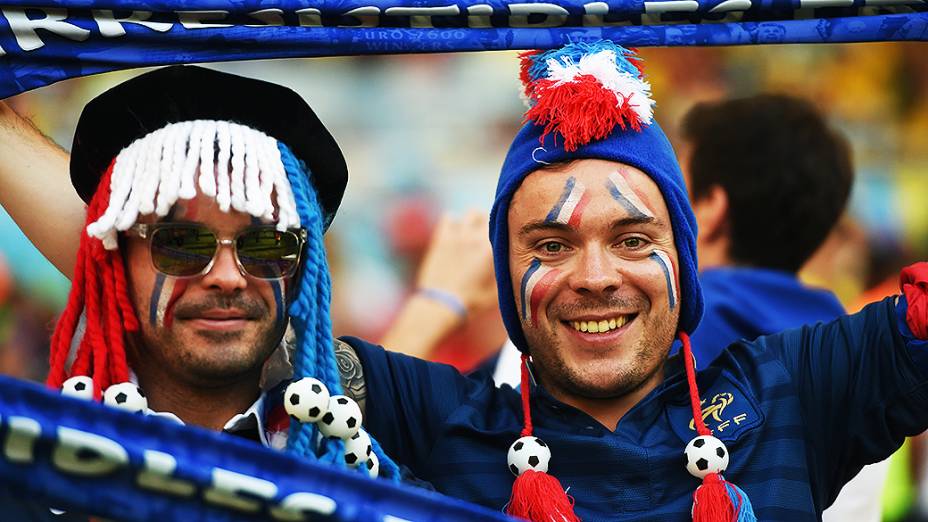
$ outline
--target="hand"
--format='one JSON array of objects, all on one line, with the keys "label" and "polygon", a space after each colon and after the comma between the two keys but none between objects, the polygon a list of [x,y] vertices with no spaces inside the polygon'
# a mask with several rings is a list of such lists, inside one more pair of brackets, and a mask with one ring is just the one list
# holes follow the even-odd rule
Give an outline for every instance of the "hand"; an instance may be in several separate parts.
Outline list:
[{"label": "hand", "polygon": [[433,289],[450,294],[458,299],[468,314],[478,313],[496,305],[496,288],[492,252],[488,237],[488,218],[484,212],[471,211],[461,218],[455,218],[446,213],[439,220],[420,268],[417,278],[417,289]]}]

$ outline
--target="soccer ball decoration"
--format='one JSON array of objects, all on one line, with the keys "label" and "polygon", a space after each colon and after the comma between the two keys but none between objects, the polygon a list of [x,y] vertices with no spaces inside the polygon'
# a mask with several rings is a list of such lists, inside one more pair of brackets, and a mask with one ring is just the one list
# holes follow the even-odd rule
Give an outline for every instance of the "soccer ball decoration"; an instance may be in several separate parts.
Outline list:
[{"label": "soccer ball decoration", "polygon": [[141,389],[133,383],[129,382],[125,382],[112,385],[105,390],[103,398],[104,404],[120,409],[134,413],[144,412],[148,407],[147,399]]},{"label": "soccer ball decoration", "polygon": [[347,440],[354,436],[360,428],[362,421],[362,416],[360,408],[354,400],[343,395],[330,396],[327,411],[317,424],[322,434],[327,437],[336,438]]},{"label": "soccer ball decoration", "polygon": [[362,429],[359,429],[357,433],[352,437],[344,441],[345,449],[345,462],[352,467],[356,467],[367,462],[368,458],[373,454],[370,436]]},{"label": "soccer ball decoration", "polygon": [[711,473],[722,473],[726,470],[729,463],[729,453],[723,442],[709,434],[692,439],[685,448],[686,468],[690,474],[700,479]]},{"label": "soccer ball decoration", "polygon": [[302,423],[310,423],[319,421],[327,412],[330,395],[325,385],[320,381],[310,376],[291,383],[287,386],[284,398],[284,406],[287,413],[294,419]]},{"label": "soccer ball decoration", "polygon": [[532,436],[525,436],[516,440],[510,447],[508,454],[508,465],[510,470],[514,475],[519,476],[527,470],[532,470],[547,473],[551,455],[550,448],[539,438]]},{"label": "soccer ball decoration", "polygon": [[67,396],[87,400],[93,400],[93,381],[91,377],[81,375],[77,375],[69,378],[62,383],[61,394]]},{"label": "soccer ball decoration", "polygon": [[376,453],[371,453],[368,459],[364,465],[367,469],[370,477],[373,478],[377,478],[379,475],[379,466],[380,468],[379,460]]}]

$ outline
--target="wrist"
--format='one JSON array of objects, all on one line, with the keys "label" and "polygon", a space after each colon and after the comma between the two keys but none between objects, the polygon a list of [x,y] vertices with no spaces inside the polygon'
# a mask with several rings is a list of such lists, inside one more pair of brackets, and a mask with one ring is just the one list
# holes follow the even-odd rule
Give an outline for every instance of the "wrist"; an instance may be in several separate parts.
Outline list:
[{"label": "wrist", "polygon": [[467,319],[467,308],[461,299],[453,293],[445,290],[431,287],[422,287],[417,290],[416,294],[421,297],[427,300],[441,305],[450,311],[461,320]]}]

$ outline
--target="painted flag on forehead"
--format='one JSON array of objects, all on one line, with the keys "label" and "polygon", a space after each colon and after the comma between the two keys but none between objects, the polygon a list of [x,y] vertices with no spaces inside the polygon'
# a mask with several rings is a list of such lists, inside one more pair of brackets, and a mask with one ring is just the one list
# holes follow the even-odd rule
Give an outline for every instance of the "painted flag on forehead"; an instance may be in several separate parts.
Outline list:
[{"label": "painted flag on forehead", "polygon": [[159,418],[136,415],[94,403],[66,397],[38,385],[0,376],[0,520],[31,520],[38,510],[48,512],[48,507],[125,522],[146,521],[323,521],[336,522],[361,521],[396,522],[429,521],[468,522],[515,522],[503,514],[428,491],[394,484],[386,480],[371,480],[358,474],[318,464],[230,435],[221,434]]},{"label": "painted flag on forehead", "polygon": [[156,65],[276,58],[369,54],[548,49],[572,42],[608,39],[625,46],[732,45],[780,43],[824,43],[913,40],[928,40],[928,0],[558,0],[526,2],[519,0],[342,0],[331,2],[308,2],[304,0],[0,0],[0,99],[68,78],[113,70]]}]

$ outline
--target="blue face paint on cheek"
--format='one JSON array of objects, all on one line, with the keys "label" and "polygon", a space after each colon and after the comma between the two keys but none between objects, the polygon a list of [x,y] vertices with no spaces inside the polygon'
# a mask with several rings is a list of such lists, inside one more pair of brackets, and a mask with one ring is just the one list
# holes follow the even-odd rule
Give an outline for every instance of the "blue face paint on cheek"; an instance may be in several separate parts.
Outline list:
[{"label": "blue face paint on cheek", "polygon": [[530,308],[529,300],[530,294],[526,295],[529,289],[528,286],[529,281],[534,273],[538,270],[541,265],[540,259],[534,258],[521,279],[520,289],[520,293],[522,310],[521,314],[523,320],[528,320],[528,312]]},{"label": "blue face paint on cheek", "polygon": [[150,301],[150,305],[149,322],[153,327],[158,325],[159,319],[159,306],[162,296],[166,277],[163,273],[156,274],[155,282]]},{"label": "blue face paint on cheek", "polygon": [[678,300],[674,269],[670,256],[665,252],[660,250],[656,250],[649,255],[649,258],[656,262],[661,268],[664,274],[668,292],[669,302],[669,307],[672,311],[674,309]]},{"label": "blue face paint on cheek", "polygon": [[284,319],[285,310],[284,295],[285,294],[283,286],[284,284],[282,280],[273,280],[269,282],[273,292],[274,296],[276,312],[276,324],[281,324]]}]

